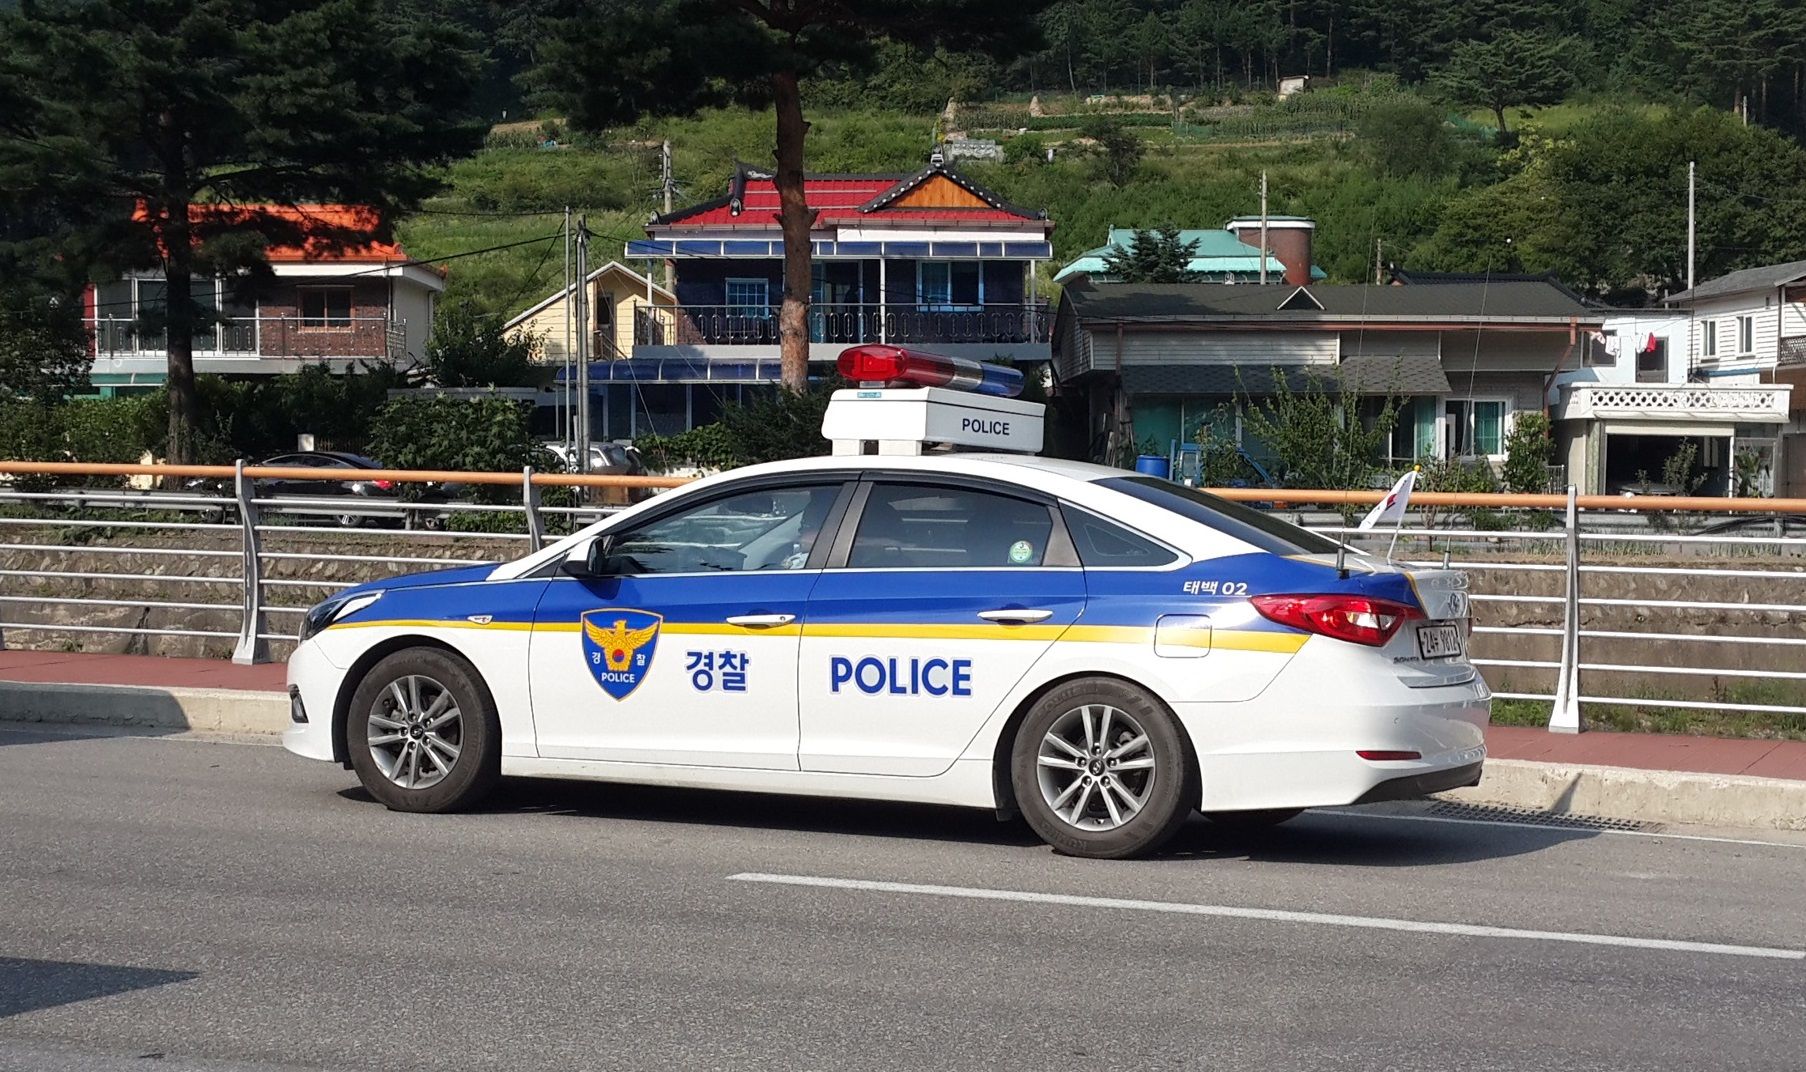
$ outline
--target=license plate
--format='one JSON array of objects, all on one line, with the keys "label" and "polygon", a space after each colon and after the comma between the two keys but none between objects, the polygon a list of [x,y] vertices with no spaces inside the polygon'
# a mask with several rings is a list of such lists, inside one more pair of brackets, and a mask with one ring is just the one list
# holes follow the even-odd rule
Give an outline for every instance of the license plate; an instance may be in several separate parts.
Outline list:
[{"label": "license plate", "polygon": [[1459,627],[1454,624],[1439,623],[1422,625],[1417,628],[1417,641],[1420,657],[1427,660],[1432,659],[1461,656],[1462,646]]}]

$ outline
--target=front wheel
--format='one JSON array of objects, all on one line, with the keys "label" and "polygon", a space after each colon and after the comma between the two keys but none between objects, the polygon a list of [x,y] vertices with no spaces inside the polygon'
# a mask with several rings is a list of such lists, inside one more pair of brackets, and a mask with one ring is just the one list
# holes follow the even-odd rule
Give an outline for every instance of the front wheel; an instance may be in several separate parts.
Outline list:
[{"label": "front wheel", "polygon": [[1062,854],[1107,859],[1132,857],[1153,851],[1173,836],[1188,818],[1198,797],[1196,763],[1178,722],[1161,702],[1141,688],[1116,679],[1092,678],[1073,681],[1050,692],[1034,705],[1020,726],[1012,750],[1012,784],[1020,810],[1035,832]]},{"label": "front wheel", "polygon": [[367,792],[394,811],[443,812],[467,807],[486,797],[499,778],[500,738],[499,723],[492,699],[473,668],[461,658],[436,648],[413,648],[391,654],[376,664],[360,683],[351,700],[345,735],[353,766]]}]

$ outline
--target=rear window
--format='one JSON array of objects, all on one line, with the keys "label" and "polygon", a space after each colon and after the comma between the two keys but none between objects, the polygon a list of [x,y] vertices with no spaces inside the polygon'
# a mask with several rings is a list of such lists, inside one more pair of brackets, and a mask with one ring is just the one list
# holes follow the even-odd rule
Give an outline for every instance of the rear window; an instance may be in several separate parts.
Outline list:
[{"label": "rear window", "polygon": [[1082,565],[1088,568],[1158,567],[1172,563],[1176,557],[1174,553],[1137,534],[1082,510],[1062,504],[1062,510],[1069,533],[1078,551]]},{"label": "rear window", "polygon": [[1269,553],[1288,555],[1333,553],[1339,547],[1337,543],[1259,510],[1163,479],[1142,476],[1104,478],[1099,484],[1176,513]]}]

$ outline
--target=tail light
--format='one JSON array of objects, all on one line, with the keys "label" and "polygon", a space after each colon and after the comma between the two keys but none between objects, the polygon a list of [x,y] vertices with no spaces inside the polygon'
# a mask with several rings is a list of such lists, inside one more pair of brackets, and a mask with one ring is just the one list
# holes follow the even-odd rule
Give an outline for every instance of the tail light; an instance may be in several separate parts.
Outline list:
[{"label": "tail light", "polygon": [[1395,601],[1358,595],[1327,594],[1323,595],[1268,595],[1252,597],[1250,601],[1262,616],[1277,623],[1313,633],[1368,646],[1383,647],[1406,621],[1425,617],[1420,609]]},{"label": "tail light", "polygon": [[370,482],[377,488],[384,491],[389,491],[393,489],[394,485],[390,480],[378,479]]}]

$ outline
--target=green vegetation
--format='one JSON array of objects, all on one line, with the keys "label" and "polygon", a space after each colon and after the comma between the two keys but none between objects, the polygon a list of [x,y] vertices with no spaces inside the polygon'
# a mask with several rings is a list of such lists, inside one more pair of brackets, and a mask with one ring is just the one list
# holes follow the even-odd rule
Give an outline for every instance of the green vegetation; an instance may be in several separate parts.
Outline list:
[{"label": "green vegetation", "polygon": [[1113,249],[1104,256],[1104,268],[1118,281],[1124,283],[1178,283],[1192,281],[1196,275],[1188,266],[1197,249],[1198,241],[1183,242],[1176,226],[1169,223],[1156,228],[1135,231],[1128,246]]},{"label": "green vegetation", "polygon": [[[191,282],[220,276],[255,283],[269,278],[263,250],[269,241],[297,242],[304,232],[296,219],[253,210],[193,212],[194,205],[322,201],[368,205],[386,220],[417,204],[436,184],[428,169],[470,152],[483,129],[466,110],[483,64],[473,39],[413,5],[372,0],[314,0],[282,5],[246,5],[235,0],[108,0],[98,3],[46,0],[0,16],[0,191],[25,224],[0,236],[0,259],[40,259],[47,234],[60,249],[36,270],[70,275],[99,268],[160,267],[168,296],[156,318],[168,334],[168,457],[177,463],[194,459],[201,415],[193,361],[194,332],[217,321],[219,313],[194,299]],[[316,241],[357,241],[367,229],[341,220],[315,229]]]},{"label": "green vegetation", "polygon": [[[510,399],[495,397],[474,399],[416,395],[391,399],[376,412],[369,448],[384,464],[404,469],[475,472],[519,472],[528,464],[542,470],[559,470],[558,462],[529,434],[528,408]],[[517,502],[520,488],[516,485],[474,485],[470,490],[473,500],[486,503]],[[421,484],[402,484],[403,497],[417,497],[425,490]]]},{"label": "green vegetation", "polygon": [[534,366],[539,340],[523,334],[512,336],[504,334],[500,315],[478,313],[467,303],[455,303],[442,310],[423,358],[421,370],[432,384],[449,388],[533,386],[542,378],[543,369]]},{"label": "green vegetation", "polygon": [[1549,465],[1553,456],[1554,445],[1547,416],[1541,412],[1521,411],[1516,415],[1514,425],[1505,442],[1506,456],[1502,467],[1501,476],[1505,489],[1511,493],[1531,494],[1549,492]]},{"label": "green vegetation", "polygon": [[[1794,740],[1806,739],[1806,716],[1777,712],[1722,711],[1704,708],[1583,703],[1582,720],[1592,730]],[[1792,683],[1736,679],[1712,691],[1710,702],[1799,706],[1806,704],[1806,695]],[[1492,720],[1495,724],[1540,727],[1548,724],[1551,706],[1547,701],[1494,699]],[[1645,690],[1638,698],[1669,700],[1684,704],[1688,697]]]}]

